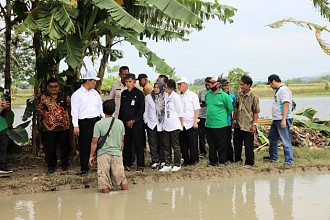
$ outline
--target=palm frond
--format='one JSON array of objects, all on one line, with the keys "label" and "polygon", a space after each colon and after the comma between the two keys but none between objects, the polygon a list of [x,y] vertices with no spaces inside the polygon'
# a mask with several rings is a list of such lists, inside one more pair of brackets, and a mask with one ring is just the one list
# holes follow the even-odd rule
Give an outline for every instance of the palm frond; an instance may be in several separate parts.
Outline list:
[{"label": "palm frond", "polygon": [[160,38],[160,40],[164,40],[169,42],[174,39],[179,39],[184,41],[188,41],[187,40],[185,37],[184,39],[185,34],[185,31],[183,30],[175,32],[176,31],[169,31],[164,29],[153,27],[148,26],[143,33],[143,36],[158,41]]},{"label": "palm frond", "polygon": [[321,48],[326,54],[330,55],[330,49],[329,44],[324,41],[321,37],[321,32],[324,31],[330,32],[330,30],[325,26],[321,26],[317,24],[309,22],[298,20],[290,18],[286,18],[288,19],[283,19],[273,23],[266,25],[272,28],[281,28],[284,24],[288,23],[292,23],[300,27],[304,27],[310,29],[310,30],[315,29],[315,35],[318,42]]},{"label": "palm frond", "polygon": [[139,33],[143,32],[144,28],[144,26],[128,13],[119,5],[113,0],[92,0],[92,1],[95,5],[101,9],[105,9],[111,15],[112,19],[116,21],[118,25],[119,25],[124,28],[131,29],[132,29],[138,33]]},{"label": "palm frond", "polygon": [[164,60],[160,58],[154,53],[146,46],[146,42],[140,41],[136,32],[130,32],[124,29],[119,28],[103,23],[101,23],[97,25],[97,29],[99,30],[99,34],[105,34],[109,35],[114,38],[115,37],[120,37],[125,39],[125,41],[130,42],[139,52],[139,53],[147,58],[147,64],[151,67],[156,67],[156,72],[162,73],[165,74],[172,76],[174,73],[174,69],[169,66]]},{"label": "palm frond", "polygon": [[53,2],[49,3],[40,5],[39,10],[37,22],[38,29],[42,32],[43,35],[47,36],[51,39],[60,39],[63,35],[70,34],[75,32],[75,28],[73,19],[77,18],[78,14],[78,10],[75,8],[63,3],[57,2]]},{"label": "palm frond", "polygon": [[313,0],[314,7],[319,10],[322,16],[328,19],[329,22],[330,20],[330,8],[329,6],[330,4],[328,0]]},{"label": "palm frond", "polygon": [[62,57],[66,57],[66,63],[72,67],[73,68],[74,68],[78,67],[81,63],[83,59],[84,55],[84,49],[82,40],[73,35],[67,35],[64,41],[58,45],[57,49],[60,54],[59,56]]}]

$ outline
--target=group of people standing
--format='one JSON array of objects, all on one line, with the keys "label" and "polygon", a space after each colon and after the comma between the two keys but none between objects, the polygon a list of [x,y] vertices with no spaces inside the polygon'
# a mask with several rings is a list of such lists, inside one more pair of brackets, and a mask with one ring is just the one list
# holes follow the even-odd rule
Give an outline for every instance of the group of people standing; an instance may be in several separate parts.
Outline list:
[{"label": "group of people standing", "polygon": [[[41,119],[42,140],[45,147],[46,162],[48,167],[47,174],[53,174],[56,168],[56,146],[60,145],[62,170],[66,170],[69,165],[69,151],[71,120],[74,134],[78,139],[81,171],[80,175],[85,176],[93,164],[97,154],[99,188],[104,192],[108,192],[113,185],[121,185],[122,189],[128,189],[127,181],[123,170],[130,171],[136,158],[136,171],[143,172],[145,165],[146,130],[150,150],[151,162],[151,168],[164,172],[170,171],[175,172],[181,170],[181,165],[188,166],[198,163],[199,159],[207,155],[205,144],[206,139],[209,147],[208,155],[209,161],[209,166],[225,167],[227,162],[243,162],[242,155],[242,146],[245,145],[245,166],[250,167],[254,165],[253,141],[257,130],[258,114],[260,110],[258,97],[251,91],[252,79],[247,74],[240,79],[240,91],[236,96],[230,92],[230,84],[229,80],[210,77],[205,78],[205,88],[197,94],[189,90],[189,83],[186,77],[181,77],[176,81],[168,78],[164,75],[160,75],[155,83],[151,85],[146,74],[141,74],[136,78],[134,74],[130,73],[128,66],[122,66],[119,71],[120,81],[114,83],[111,88],[109,100],[102,102],[101,95],[94,89],[99,78],[88,72],[83,76],[83,82],[81,86],[70,98],[59,91],[59,82],[54,78],[50,78],[47,82],[47,94],[42,96],[37,108]],[[289,129],[292,116],[290,108],[292,101],[292,95],[289,89],[281,83],[280,78],[276,75],[272,75],[267,79],[270,86],[276,89],[273,106],[273,122],[269,136],[271,144],[269,152],[271,156],[263,158],[273,162],[278,160],[277,143],[280,137],[283,141],[285,151],[285,163],[292,166],[293,156]],[[101,150],[96,149],[98,138],[105,135],[109,129],[109,136]],[[136,79],[144,90],[142,91],[136,87]],[[234,128],[233,143],[232,148],[232,128]],[[172,150],[174,159],[172,162]]]}]

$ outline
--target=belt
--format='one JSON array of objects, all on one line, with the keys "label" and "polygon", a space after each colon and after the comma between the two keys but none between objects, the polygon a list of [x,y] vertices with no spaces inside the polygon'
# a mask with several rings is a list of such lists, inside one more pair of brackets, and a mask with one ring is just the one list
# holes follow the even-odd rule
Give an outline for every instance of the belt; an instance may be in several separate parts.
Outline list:
[{"label": "belt", "polygon": [[98,117],[90,118],[79,119],[78,121],[97,121],[101,119],[101,118],[99,115]]}]

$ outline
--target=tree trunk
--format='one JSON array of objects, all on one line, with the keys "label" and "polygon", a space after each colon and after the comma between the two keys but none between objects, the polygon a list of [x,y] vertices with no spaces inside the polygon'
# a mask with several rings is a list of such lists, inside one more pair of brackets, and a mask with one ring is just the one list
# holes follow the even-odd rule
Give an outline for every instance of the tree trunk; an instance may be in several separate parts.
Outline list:
[{"label": "tree trunk", "polygon": [[[37,102],[37,100],[41,95],[41,85],[43,80],[41,79],[42,71],[39,67],[38,64],[42,58],[42,47],[41,49],[42,43],[41,34],[38,32],[36,32],[33,37],[33,47],[35,51],[36,61],[35,70],[36,74],[35,77],[34,94],[34,98],[35,96],[34,102]],[[34,111],[32,119],[32,154],[34,155],[38,155],[38,149],[40,148],[41,142],[41,137],[38,128],[38,118],[36,112],[37,111]],[[38,0],[34,2],[33,7],[34,8],[35,8],[39,5],[39,1]]]},{"label": "tree trunk", "polygon": [[[11,54],[11,28],[12,30],[11,21],[11,11],[12,7],[10,1],[11,0],[6,0],[6,9],[5,13],[2,7],[2,9],[5,20],[5,67],[4,71],[5,79],[5,88],[9,95],[10,93],[11,95],[11,73],[10,75],[11,67],[11,60],[10,62]],[[11,100],[8,101],[11,102]]]},{"label": "tree trunk", "polygon": [[99,71],[98,76],[100,79],[100,80],[97,86],[97,90],[100,91],[101,91],[102,81],[104,77],[105,72],[105,68],[106,69],[110,54],[111,46],[113,42],[113,38],[110,36],[106,35],[106,48],[103,53],[103,56],[100,63]]}]

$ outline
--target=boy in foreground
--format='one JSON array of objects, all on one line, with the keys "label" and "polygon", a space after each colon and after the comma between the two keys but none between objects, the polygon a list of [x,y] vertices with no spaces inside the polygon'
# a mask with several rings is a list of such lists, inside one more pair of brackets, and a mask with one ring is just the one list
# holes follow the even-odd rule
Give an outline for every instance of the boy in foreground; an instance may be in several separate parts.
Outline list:
[{"label": "boy in foreground", "polygon": [[[122,152],[124,144],[124,137],[125,131],[123,123],[118,119],[114,119],[114,122],[105,143],[102,148],[97,151],[97,161],[98,185],[99,189],[101,189],[103,193],[109,193],[112,187],[120,185],[122,190],[128,190],[128,185],[124,171]],[[105,117],[96,123],[94,127],[93,137],[91,147],[91,151],[89,161],[90,166],[92,166],[95,160],[94,155],[97,147],[97,143],[100,136],[106,134],[109,128],[112,119],[112,115],[115,110],[115,105],[114,100],[106,100],[103,104],[103,110]]]}]

